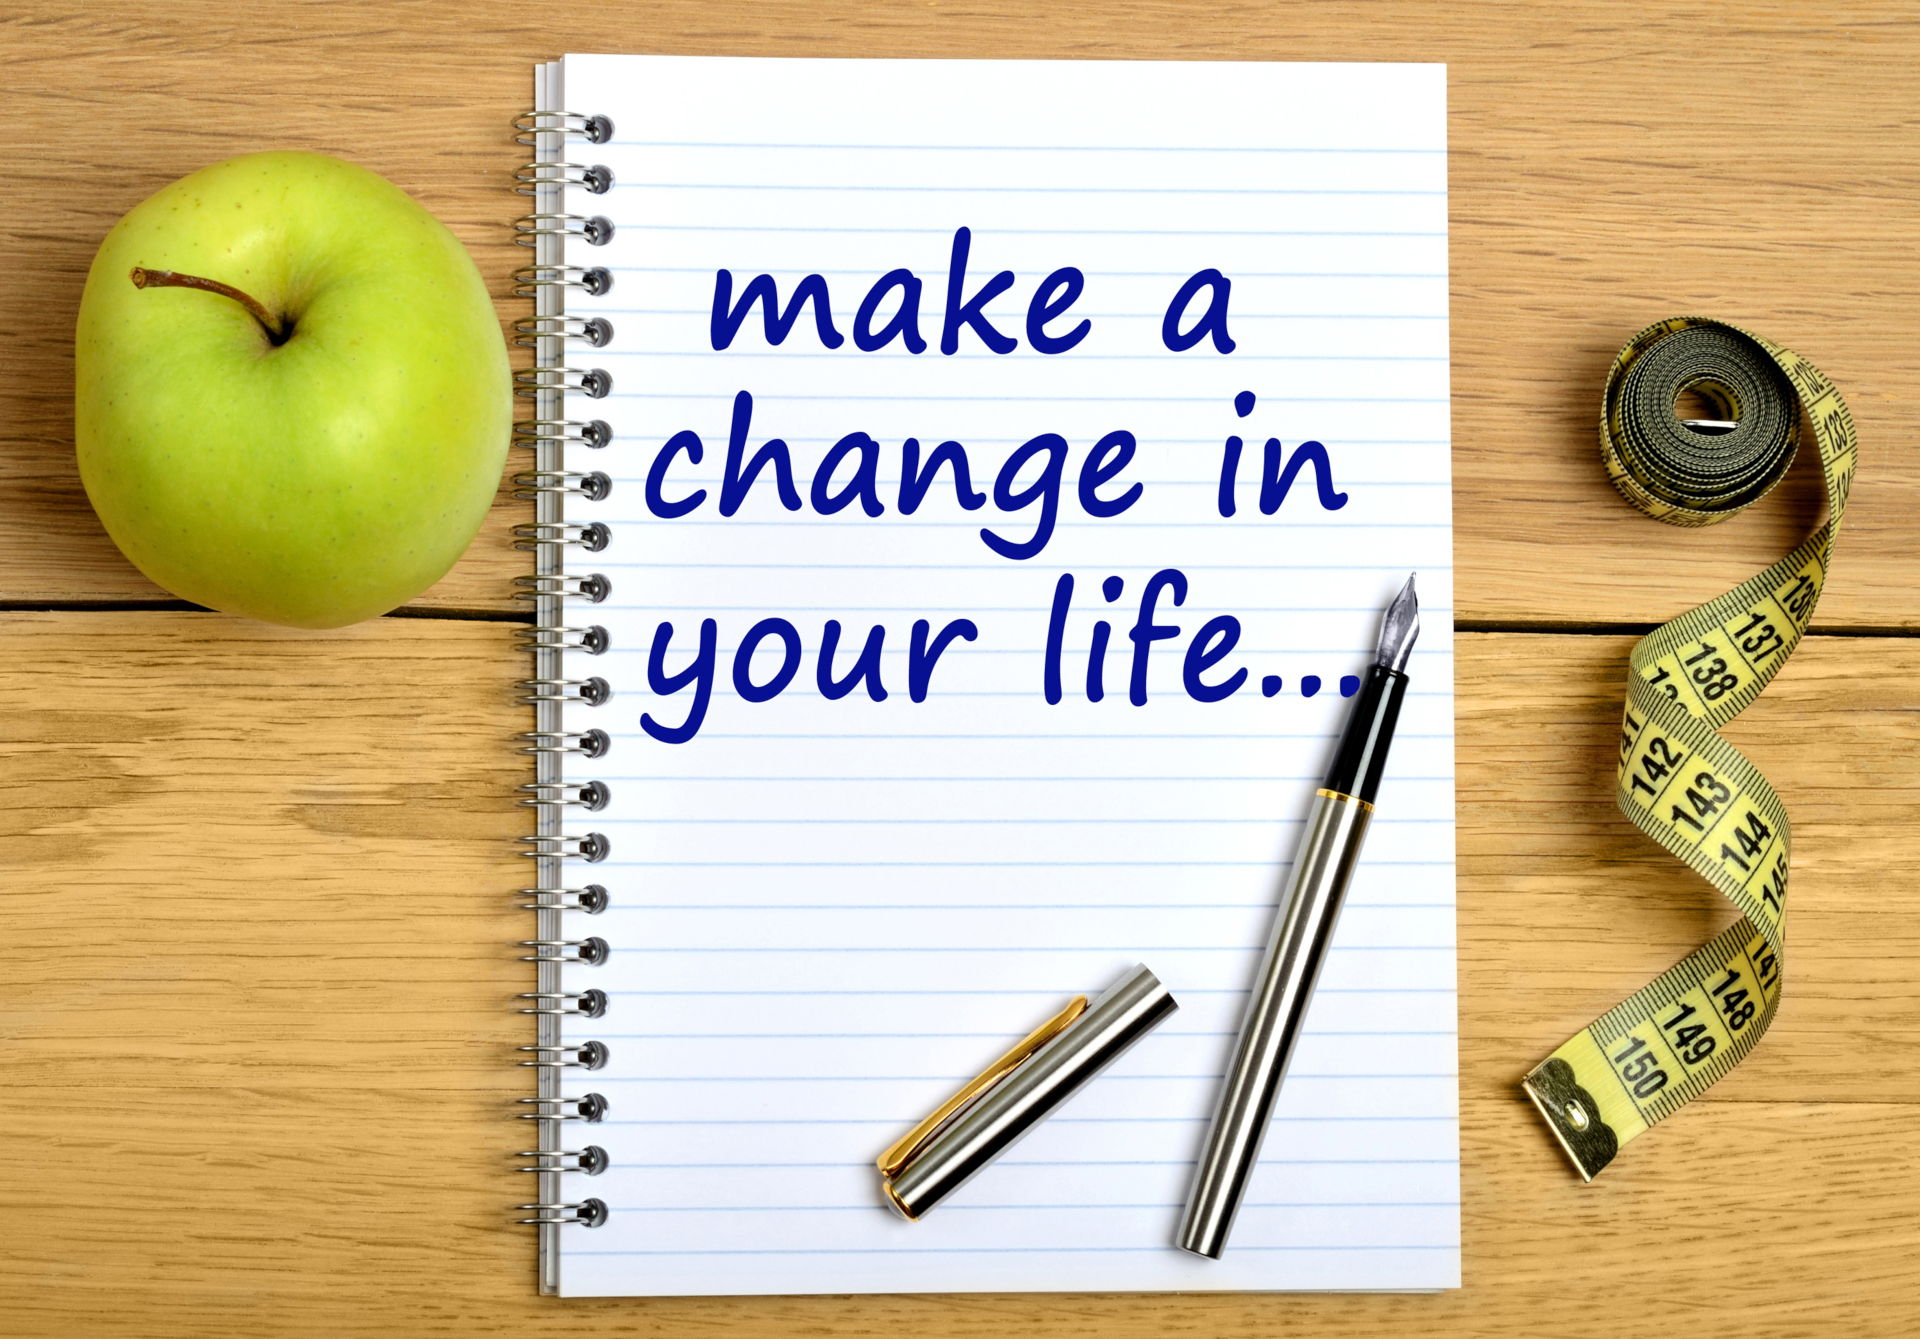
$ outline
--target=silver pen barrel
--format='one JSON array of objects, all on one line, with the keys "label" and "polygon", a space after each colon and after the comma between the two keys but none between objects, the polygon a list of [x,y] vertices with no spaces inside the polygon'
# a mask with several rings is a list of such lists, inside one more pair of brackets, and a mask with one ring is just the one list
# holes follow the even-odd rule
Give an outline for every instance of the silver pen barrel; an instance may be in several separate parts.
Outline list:
[{"label": "silver pen barrel", "polygon": [[1216,1260],[1222,1253],[1250,1180],[1358,859],[1408,682],[1405,671],[1420,624],[1412,576],[1384,613],[1374,663],[1360,686],[1321,789],[1317,792],[1285,887],[1274,930],[1267,945],[1199,1159],[1175,1243],[1183,1249]]},{"label": "silver pen barrel", "polygon": [[1285,890],[1282,909],[1265,952],[1202,1151],[1176,1241],[1182,1249],[1213,1259],[1221,1256],[1257,1159],[1276,1099],[1304,1019],[1365,834],[1372,806],[1349,795],[1321,790],[1313,803]]}]

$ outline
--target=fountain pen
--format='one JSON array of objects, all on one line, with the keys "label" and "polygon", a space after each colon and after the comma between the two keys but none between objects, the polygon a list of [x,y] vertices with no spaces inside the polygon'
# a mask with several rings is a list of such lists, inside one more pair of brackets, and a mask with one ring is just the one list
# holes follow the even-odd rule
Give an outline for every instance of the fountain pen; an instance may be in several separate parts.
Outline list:
[{"label": "fountain pen", "polygon": [[1325,780],[1316,795],[1290,871],[1277,920],[1262,961],[1200,1155],[1175,1243],[1186,1251],[1216,1260],[1222,1254],[1244,1195],[1362,847],[1408,679],[1405,668],[1420,626],[1412,575],[1383,616],[1374,663],[1362,683]]}]

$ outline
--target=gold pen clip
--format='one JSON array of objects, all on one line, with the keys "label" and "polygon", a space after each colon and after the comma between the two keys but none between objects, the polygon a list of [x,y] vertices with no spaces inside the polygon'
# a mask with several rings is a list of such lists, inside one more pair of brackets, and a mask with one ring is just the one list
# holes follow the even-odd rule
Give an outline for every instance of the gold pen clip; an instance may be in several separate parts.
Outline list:
[{"label": "gold pen clip", "polygon": [[876,1164],[884,1180],[889,1181],[910,1163],[923,1146],[967,1107],[1074,1022],[1088,1007],[1088,996],[1081,995],[1073,998],[1059,1013],[1045,1021],[947,1099],[878,1157]]}]

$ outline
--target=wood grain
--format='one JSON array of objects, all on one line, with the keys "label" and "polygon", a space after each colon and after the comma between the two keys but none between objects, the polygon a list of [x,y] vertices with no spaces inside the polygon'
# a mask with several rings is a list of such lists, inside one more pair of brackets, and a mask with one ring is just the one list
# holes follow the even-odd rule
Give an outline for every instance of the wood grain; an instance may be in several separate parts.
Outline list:
[{"label": "wood grain", "polygon": [[[1920,932],[1888,897],[1888,872],[1909,867],[1920,818],[1920,729],[1910,709],[1920,642],[1877,641],[1877,675],[1861,676],[1859,640],[1813,637],[1735,731],[1794,813],[1798,851],[1786,1003],[1778,1025],[1751,1059],[1703,1101],[1638,1142],[1598,1186],[1580,1187],[1516,1093],[1517,1076],[1569,1032],[1705,937],[1728,913],[1612,811],[1609,786],[1627,637],[1468,634],[1460,640],[1460,898],[1465,1290],[1441,1296],[839,1298],[556,1302],[533,1296],[531,1243],[504,1211],[522,1192],[509,1168],[520,1025],[509,999],[529,978],[506,945],[526,932],[516,901],[512,673],[508,628],[492,623],[389,619],[328,635],[293,634],[204,613],[62,613],[12,616],[0,634],[0,801],[11,816],[0,852],[9,936],[0,981],[0,1299],[13,1335],[428,1335],[785,1333],[1118,1336],[1266,1334],[1488,1336],[1586,1327],[1581,1310],[1666,1300],[1745,1335],[1910,1334],[1920,1318],[1908,1281],[1920,1220]],[[1732,1290],[1702,1271],[1765,1260]]]},{"label": "wood grain", "polygon": [[[1704,532],[1655,531],[1603,483],[1594,440],[1599,385],[1611,353],[1642,324],[1684,310],[1738,320],[1809,355],[1845,388],[1860,423],[1864,461],[1822,626],[1920,628],[1920,591],[1910,579],[1911,518],[1920,507],[1920,464],[1902,445],[1920,435],[1920,345],[1911,337],[1920,261],[1913,239],[1920,198],[1920,17],[1906,4],[1795,5],[1436,3],[1277,5],[1164,0],[1158,3],[705,3],[606,5],[503,3],[64,4],[31,0],[0,15],[8,72],[11,226],[0,235],[0,328],[9,332],[8,370],[0,380],[0,600],[55,602],[161,598],[111,547],[87,505],[71,460],[71,328],[87,263],[112,221],[165,182],[223,156],[266,147],[311,147],[358,159],[410,189],[470,246],[509,320],[508,275],[524,256],[506,240],[517,154],[506,125],[527,99],[530,60],[572,49],[714,54],[1416,60],[1450,63],[1459,618],[1484,622],[1654,622],[1715,594],[1772,559],[1810,526],[1819,495],[1808,476],[1742,520]],[[423,605],[499,609],[518,563],[497,522]],[[1650,544],[1674,561],[1648,568]]]}]

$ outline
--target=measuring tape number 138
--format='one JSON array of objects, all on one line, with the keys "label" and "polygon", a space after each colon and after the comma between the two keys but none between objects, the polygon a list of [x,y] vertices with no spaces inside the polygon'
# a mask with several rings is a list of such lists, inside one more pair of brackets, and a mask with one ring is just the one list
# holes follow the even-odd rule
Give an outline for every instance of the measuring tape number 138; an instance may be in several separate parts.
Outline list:
[{"label": "measuring tape number 138", "polygon": [[[1828,515],[1802,543],[1758,575],[1646,635],[1632,650],[1617,775],[1617,806],[1642,830],[1723,894],[1742,913],[1739,920],[1569,1039],[1526,1076],[1523,1086],[1584,1179],[1592,1180],[1628,1141],[1685,1105],[1734,1068],[1768,1029],[1781,999],[1791,826],[1780,800],[1759,770],[1717,731],[1755,699],[1792,652],[1812,619],[1844,512],[1857,457],[1853,421],[1839,392],[1813,365],[1791,351],[1716,319],[1677,316],[1644,329],[1622,348],[1608,375],[1600,432],[1604,464],[1617,489],[1647,515],[1670,524],[1702,527],[1728,518],[1764,496],[1788,472],[1803,432],[1811,432],[1823,468]],[[1689,391],[1720,409],[1720,421],[1693,426],[1676,417],[1676,399]]]}]

